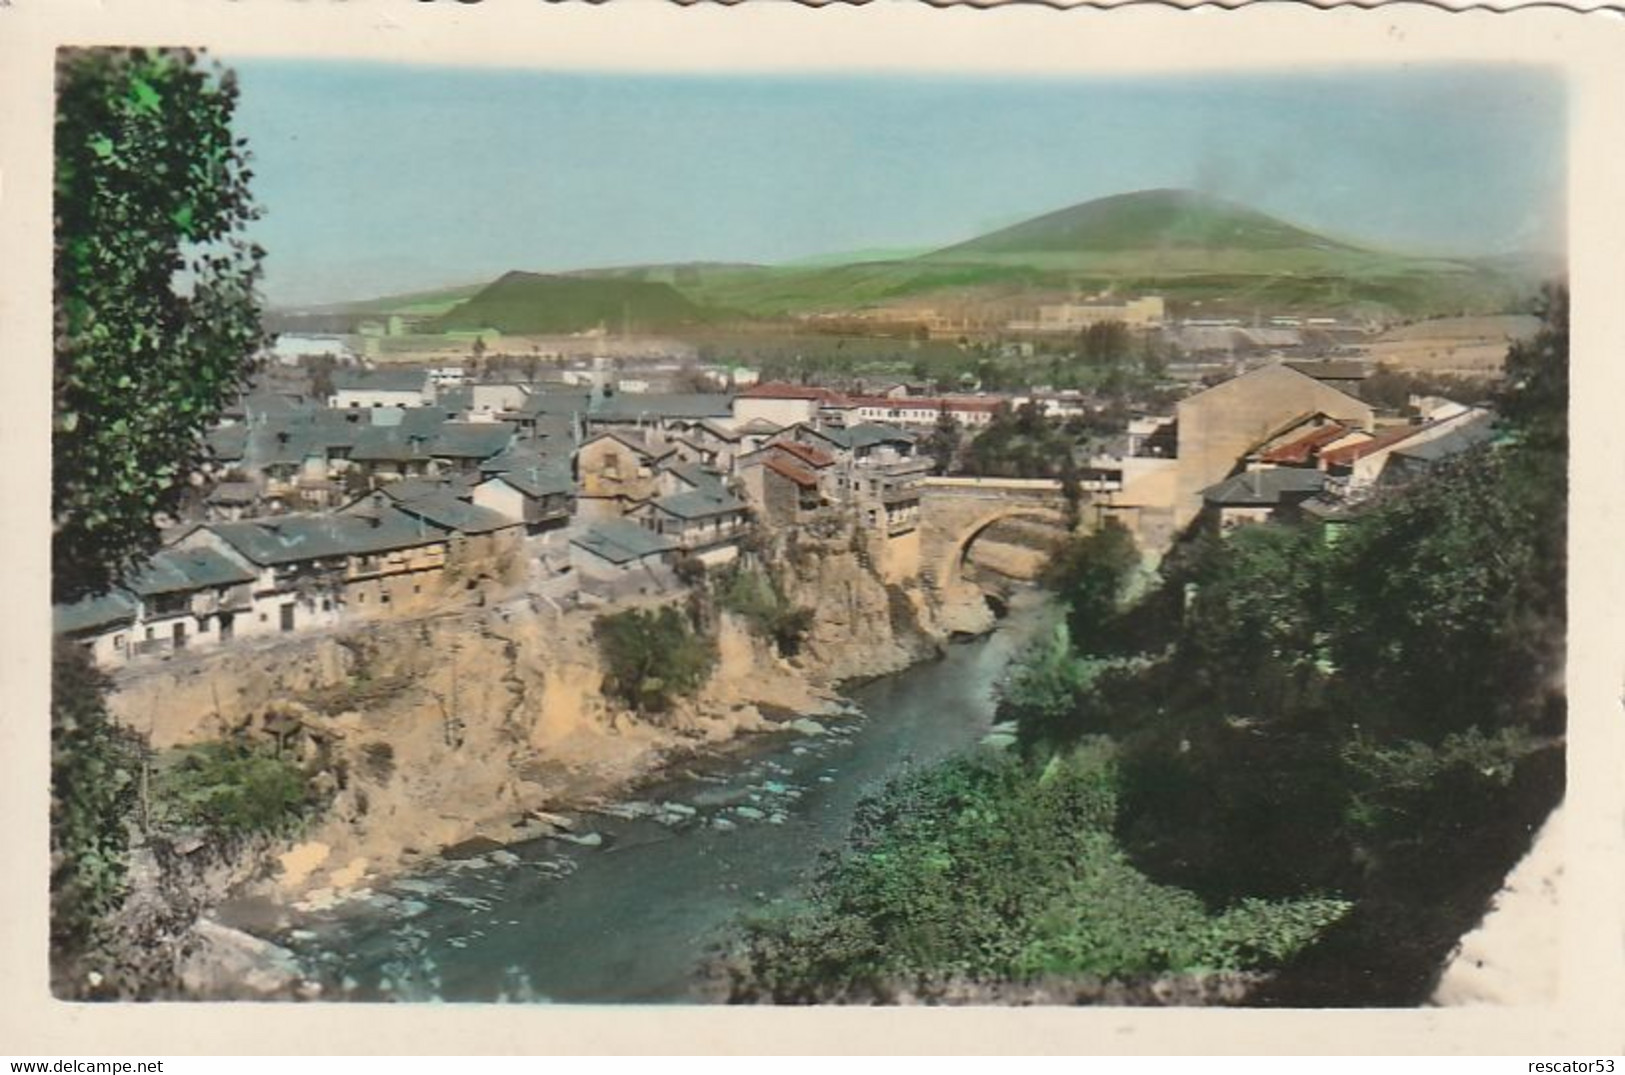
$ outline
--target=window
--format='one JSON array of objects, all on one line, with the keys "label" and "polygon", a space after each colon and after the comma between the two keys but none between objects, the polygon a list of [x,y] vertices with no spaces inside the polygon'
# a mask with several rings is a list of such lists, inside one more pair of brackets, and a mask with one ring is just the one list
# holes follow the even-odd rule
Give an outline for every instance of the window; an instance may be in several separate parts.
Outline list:
[{"label": "window", "polygon": [[115,634],[112,640],[113,648],[122,650],[126,644],[126,636],[123,634]]},{"label": "window", "polygon": [[367,596],[365,592],[358,592],[357,597],[357,604],[365,605]]},{"label": "window", "polygon": [[391,599],[390,593],[386,590],[381,592],[380,597],[380,604],[389,604]]},{"label": "window", "polygon": [[155,637],[155,629],[149,626],[145,630],[145,641],[153,641]]}]

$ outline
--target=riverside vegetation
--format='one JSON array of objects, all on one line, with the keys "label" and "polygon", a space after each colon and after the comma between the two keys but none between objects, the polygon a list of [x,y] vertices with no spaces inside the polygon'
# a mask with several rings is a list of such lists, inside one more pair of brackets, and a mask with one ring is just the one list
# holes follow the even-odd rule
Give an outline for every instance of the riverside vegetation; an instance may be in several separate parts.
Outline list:
[{"label": "riverside vegetation", "polygon": [[1184,544],[1163,564],[1161,584],[1125,608],[1134,568],[1124,536],[1110,528],[1078,540],[1058,557],[1050,581],[1069,610],[1068,620],[1013,668],[1002,688],[1001,716],[1018,726],[1016,750],[984,750],[898,779],[864,805],[844,854],[830,857],[797,904],[747,920],[727,965],[734,1001],[812,1002],[1055,997],[1054,980],[1132,983],[1258,971],[1234,998],[1257,1004],[1414,1004],[1424,1000],[1453,944],[1475,921],[1562,792],[1567,294],[1547,292],[1542,332],[1508,352],[1498,439],[1407,485],[1383,492],[1344,524],[1262,525]]}]

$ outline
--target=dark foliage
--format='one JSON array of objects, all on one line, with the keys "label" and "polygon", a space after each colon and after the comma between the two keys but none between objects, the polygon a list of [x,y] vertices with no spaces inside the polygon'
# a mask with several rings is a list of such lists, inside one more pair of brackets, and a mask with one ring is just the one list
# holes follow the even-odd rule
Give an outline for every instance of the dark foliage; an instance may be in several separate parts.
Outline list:
[{"label": "dark foliage", "polygon": [[103,590],[131,561],[156,547],[155,513],[171,509],[189,473],[202,459],[202,433],[245,382],[253,355],[263,341],[255,293],[262,252],[241,236],[255,212],[248,191],[248,154],[230,128],[238,90],[230,72],[202,70],[195,55],[186,50],[88,49],[61,52],[55,137],[55,365],[53,449],[53,591],[59,601]]},{"label": "dark foliage", "polygon": [[705,682],[715,661],[714,646],[695,629],[686,615],[670,605],[653,610],[633,609],[598,618],[593,629],[606,669],[604,691],[640,713],[666,712],[678,697],[693,693]]}]

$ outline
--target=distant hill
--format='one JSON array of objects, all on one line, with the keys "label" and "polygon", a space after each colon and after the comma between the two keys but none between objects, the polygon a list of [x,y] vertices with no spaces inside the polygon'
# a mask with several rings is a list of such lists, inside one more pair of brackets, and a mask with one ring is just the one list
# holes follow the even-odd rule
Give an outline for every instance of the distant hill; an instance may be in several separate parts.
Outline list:
[{"label": "distant hill", "polygon": [[1145,251],[1189,250],[1206,252],[1283,251],[1357,252],[1357,248],[1321,236],[1245,206],[1189,190],[1157,189],[1105,197],[1058,210],[925,255],[923,260],[980,260],[989,256],[1068,253],[1100,254]]},{"label": "distant hill", "polygon": [[434,331],[474,331],[491,328],[507,334],[545,334],[579,332],[601,325],[645,332],[662,332],[710,324],[729,318],[729,313],[696,304],[669,283],[609,276],[547,275],[514,271],[507,273],[433,321]]},{"label": "distant hill", "polygon": [[496,329],[511,333],[577,332],[599,325],[649,332],[671,332],[750,316],[775,319],[805,314],[994,305],[1004,310],[1095,292],[1162,294],[1177,308],[1240,313],[1336,312],[1411,317],[1491,313],[1515,309],[1562,259],[1417,257],[1320,235],[1252,208],[1189,190],[1161,189],[1132,192],[1084,202],[929,252],[875,250],[774,266],[703,261],[611,267],[548,275],[513,272],[479,289],[458,288],[344,305],[346,311],[409,313],[433,317],[424,331]]}]

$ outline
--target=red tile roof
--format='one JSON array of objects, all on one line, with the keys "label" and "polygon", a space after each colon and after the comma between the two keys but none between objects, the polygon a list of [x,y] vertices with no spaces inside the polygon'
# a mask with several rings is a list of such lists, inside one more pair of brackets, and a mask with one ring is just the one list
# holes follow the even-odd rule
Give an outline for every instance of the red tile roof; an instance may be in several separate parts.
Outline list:
[{"label": "red tile roof", "polygon": [[1301,464],[1309,461],[1319,448],[1334,441],[1349,432],[1348,428],[1338,423],[1333,422],[1312,430],[1306,434],[1286,443],[1267,450],[1261,456],[1262,461],[1277,464],[1286,463]]},{"label": "red tile roof", "polygon": [[803,462],[815,467],[823,467],[831,465],[835,462],[834,457],[821,449],[790,440],[775,442],[768,446],[781,449],[796,457]]},{"label": "red tile roof", "polygon": [[769,458],[765,463],[766,468],[804,488],[815,489],[818,485],[818,480],[815,475],[803,468],[777,458]]},{"label": "red tile roof", "polygon": [[1371,439],[1360,443],[1339,448],[1322,454],[1322,460],[1330,465],[1348,465],[1375,452],[1388,448],[1401,442],[1420,432],[1423,426],[1404,426],[1389,429],[1378,434]]}]

